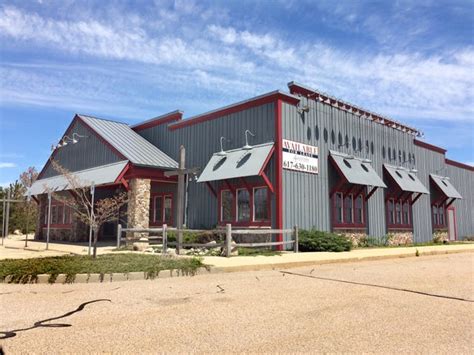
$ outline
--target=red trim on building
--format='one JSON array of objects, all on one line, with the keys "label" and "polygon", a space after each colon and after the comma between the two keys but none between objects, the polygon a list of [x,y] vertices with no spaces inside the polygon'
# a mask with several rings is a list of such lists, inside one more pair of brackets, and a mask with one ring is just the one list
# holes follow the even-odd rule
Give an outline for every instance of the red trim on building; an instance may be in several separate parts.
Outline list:
[{"label": "red trim on building", "polygon": [[[256,183],[242,182],[239,184],[220,184],[218,192],[218,225],[224,225],[230,222],[233,226],[246,227],[271,227],[271,192],[267,186]],[[254,221],[255,208],[254,207],[254,190],[257,188],[267,189],[267,211],[268,219],[260,221]],[[237,208],[238,198],[237,194],[238,190],[245,190],[249,191],[250,219],[249,221],[237,221]],[[232,221],[222,221],[222,208],[221,204],[223,191],[230,191],[233,197],[232,212]]]},{"label": "red trim on building", "polygon": [[[175,213],[174,208],[174,192],[157,192],[150,194],[150,199],[151,205],[149,211],[149,226],[162,226],[165,222],[169,226],[174,226],[174,217]],[[155,213],[155,205],[156,207],[155,200],[157,198],[162,198],[161,213],[161,221],[154,221]],[[171,197],[171,220],[165,220],[165,197]]]},{"label": "red trim on building", "polygon": [[423,148],[436,152],[441,154],[445,154],[447,150],[443,148],[430,144],[427,143],[416,139],[414,139],[414,144]]},{"label": "red trim on building", "polygon": [[299,102],[299,99],[287,94],[278,91],[272,93],[256,97],[250,100],[229,106],[207,113],[175,123],[168,126],[170,130],[178,129],[200,123],[215,119],[255,107],[278,101],[283,101],[295,105]]},{"label": "red trim on building", "polygon": [[472,166],[459,162],[452,160],[446,158],[445,161],[446,164],[454,166],[460,168],[472,171],[474,171],[474,166]]},{"label": "red trim on building", "polygon": [[138,131],[154,127],[159,125],[172,123],[178,121],[182,120],[183,112],[181,111],[175,111],[168,113],[152,119],[130,127],[135,131]]},{"label": "red trim on building", "polygon": [[128,169],[123,177],[128,180],[132,178],[144,178],[153,180],[158,179],[169,182],[176,182],[178,177],[174,176],[169,178],[164,175],[164,171],[159,169],[153,168],[138,167],[134,165],[130,165],[129,169]]},{"label": "red trim on building", "polygon": [[[276,173],[274,190],[275,188],[276,222],[276,229],[283,229],[283,191],[282,187],[283,171],[282,162],[283,158],[282,143],[282,100],[277,100],[275,104],[275,128],[276,160],[275,169]],[[283,236],[284,235],[280,234],[276,237],[279,242],[283,241]],[[283,246],[278,246],[277,249],[279,250],[283,250]]]}]

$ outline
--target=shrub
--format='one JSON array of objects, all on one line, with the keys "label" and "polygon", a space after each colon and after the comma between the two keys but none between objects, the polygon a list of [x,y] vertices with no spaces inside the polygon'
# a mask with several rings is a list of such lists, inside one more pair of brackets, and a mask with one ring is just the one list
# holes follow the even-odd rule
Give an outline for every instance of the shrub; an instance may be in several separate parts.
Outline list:
[{"label": "shrub", "polygon": [[369,248],[385,246],[388,244],[383,240],[378,240],[377,238],[365,236],[365,237],[359,239],[359,243],[357,246],[360,248]]},{"label": "shrub", "polygon": [[338,252],[347,251],[351,250],[352,242],[344,236],[333,233],[319,231],[312,229],[314,230],[300,230],[299,237],[299,251],[323,251]]}]

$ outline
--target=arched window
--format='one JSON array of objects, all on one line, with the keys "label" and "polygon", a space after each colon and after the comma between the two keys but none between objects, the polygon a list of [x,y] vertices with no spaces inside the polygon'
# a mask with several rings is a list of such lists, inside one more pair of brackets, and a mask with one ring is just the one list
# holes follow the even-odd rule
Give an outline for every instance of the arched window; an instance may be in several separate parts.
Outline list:
[{"label": "arched window", "polygon": [[316,125],[314,131],[315,138],[318,142],[319,138],[319,129],[318,125]]},{"label": "arched window", "polygon": [[324,128],[323,134],[324,138],[324,142],[327,143],[328,141],[328,132],[326,128]]},{"label": "arched window", "polygon": [[382,156],[385,160],[386,155],[385,146],[383,146],[382,149]]}]

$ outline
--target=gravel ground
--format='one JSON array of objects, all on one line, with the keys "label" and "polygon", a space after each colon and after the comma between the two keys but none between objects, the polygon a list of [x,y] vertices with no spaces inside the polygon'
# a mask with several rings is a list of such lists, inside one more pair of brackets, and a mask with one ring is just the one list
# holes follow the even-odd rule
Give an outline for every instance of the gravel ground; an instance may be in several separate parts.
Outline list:
[{"label": "gravel ground", "polygon": [[[11,331],[24,328],[11,337],[0,341],[6,354],[30,352],[41,353],[80,353],[101,352],[140,353],[163,352],[309,352],[444,353],[457,354],[474,352],[474,302],[426,295],[373,286],[340,282],[340,280],[406,289],[470,300],[474,300],[473,264],[474,254],[468,253],[405,259],[326,265],[286,270],[299,275],[281,273],[281,270],[225,274],[212,274],[193,277],[101,284],[46,285],[0,285],[0,331]],[[44,321],[73,311],[80,307],[78,311],[59,319]],[[79,307],[83,303],[103,299],[111,301],[99,301]]]}]

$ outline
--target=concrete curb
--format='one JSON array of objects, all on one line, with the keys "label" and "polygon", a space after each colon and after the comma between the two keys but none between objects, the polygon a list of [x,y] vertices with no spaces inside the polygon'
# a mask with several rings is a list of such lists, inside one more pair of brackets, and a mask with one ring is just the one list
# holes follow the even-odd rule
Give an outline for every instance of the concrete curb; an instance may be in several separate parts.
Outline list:
[{"label": "concrete curb", "polygon": [[[254,264],[234,266],[215,266],[209,265],[212,273],[224,273],[248,271],[273,270],[278,269],[284,269],[309,266],[331,264],[356,262],[365,261],[372,261],[403,258],[416,257],[416,247],[415,250],[409,253],[390,255],[383,255],[360,257],[333,259],[310,260],[263,264]],[[427,256],[451,254],[462,253],[474,253],[474,249],[460,249],[456,250],[435,250],[425,251],[419,250],[419,256]]]}]

